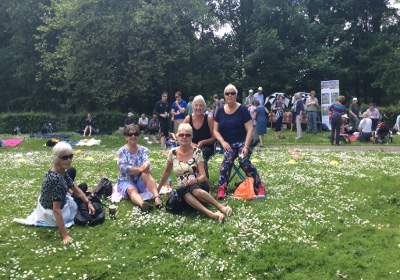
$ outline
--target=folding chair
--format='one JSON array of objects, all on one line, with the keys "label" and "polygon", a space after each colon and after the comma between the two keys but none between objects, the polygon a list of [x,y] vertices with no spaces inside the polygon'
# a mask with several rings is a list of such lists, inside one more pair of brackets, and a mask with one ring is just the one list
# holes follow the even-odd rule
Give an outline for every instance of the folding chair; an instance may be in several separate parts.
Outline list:
[{"label": "folding chair", "polygon": [[[230,177],[228,183],[230,183],[237,174],[242,182],[246,177],[240,170],[241,169],[240,165],[236,164],[235,165],[235,160],[232,165],[233,171],[233,172]],[[222,154],[224,153],[223,149],[221,145],[218,141],[216,141],[215,146],[215,154]]]}]

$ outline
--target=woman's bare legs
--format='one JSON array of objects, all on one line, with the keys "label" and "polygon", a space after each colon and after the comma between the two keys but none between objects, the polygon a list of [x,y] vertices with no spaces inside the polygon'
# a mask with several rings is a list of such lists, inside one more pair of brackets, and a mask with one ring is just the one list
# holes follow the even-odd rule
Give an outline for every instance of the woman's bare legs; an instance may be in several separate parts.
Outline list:
[{"label": "woman's bare legs", "polygon": [[136,188],[132,186],[131,186],[127,188],[127,193],[129,196],[132,202],[136,205],[140,207],[142,207],[143,202],[144,202],[142,197],[138,192]]},{"label": "woman's bare legs", "polygon": [[229,216],[230,216],[233,214],[231,208],[222,204],[215,200],[213,196],[212,196],[207,192],[201,189],[196,189],[192,191],[192,195],[196,198],[201,202],[213,205],[220,211],[225,214]]},{"label": "woman's bare legs", "polygon": [[152,193],[155,198],[156,207],[157,206],[162,206],[162,201],[159,196],[159,194],[157,188],[157,184],[155,180],[149,172],[145,172],[147,173],[142,173],[141,178],[142,182],[147,186],[148,190]]},{"label": "woman's bare legs", "polygon": [[217,219],[218,220],[222,223],[224,222],[224,216],[222,213],[218,212],[213,212],[205,207],[195,196],[190,193],[186,193],[184,196],[185,201],[191,206],[196,209],[204,213],[208,216],[213,219]]}]

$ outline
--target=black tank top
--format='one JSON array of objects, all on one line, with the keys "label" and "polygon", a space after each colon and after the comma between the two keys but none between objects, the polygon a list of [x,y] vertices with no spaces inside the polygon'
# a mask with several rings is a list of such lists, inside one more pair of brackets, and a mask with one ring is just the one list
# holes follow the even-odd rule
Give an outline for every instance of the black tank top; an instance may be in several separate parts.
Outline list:
[{"label": "black tank top", "polygon": [[[192,119],[192,115],[190,115],[190,118],[189,123],[193,130],[193,137],[192,142],[197,144],[202,140],[208,139],[211,138],[211,134],[210,129],[208,123],[208,115],[205,115],[204,118],[202,126],[201,125],[200,129],[195,129],[193,125]],[[211,148],[213,148],[213,145],[205,145]]]}]

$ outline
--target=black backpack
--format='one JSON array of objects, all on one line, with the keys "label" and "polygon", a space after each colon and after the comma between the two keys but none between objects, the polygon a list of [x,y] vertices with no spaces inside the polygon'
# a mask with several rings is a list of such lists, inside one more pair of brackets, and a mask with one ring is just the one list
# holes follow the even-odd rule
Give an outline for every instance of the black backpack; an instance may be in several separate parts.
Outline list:
[{"label": "black backpack", "polygon": [[94,196],[96,196],[106,198],[112,195],[113,187],[111,181],[107,178],[102,178],[96,188],[92,192]]},{"label": "black backpack", "polygon": [[173,190],[169,195],[168,199],[166,203],[166,210],[174,214],[181,214],[184,208],[184,204],[182,200],[179,196],[176,190]]},{"label": "black backpack", "polygon": [[329,127],[324,123],[321,123],[321,131],[330,131]]},{"label": "black backpack", "polygon": [[77,213],[74,219],[75,224],[80,225],[87,226],[85,225],[92,226],[103,223],[105,220],[105,216],[103,204],[99,198],[95,196],[88,196],[87,198],[90,200],[95,210],[95,214],[93,215],[89,215],[88,205],[79,198],[77,197],[73,200],[77,203],[78,209]]}]

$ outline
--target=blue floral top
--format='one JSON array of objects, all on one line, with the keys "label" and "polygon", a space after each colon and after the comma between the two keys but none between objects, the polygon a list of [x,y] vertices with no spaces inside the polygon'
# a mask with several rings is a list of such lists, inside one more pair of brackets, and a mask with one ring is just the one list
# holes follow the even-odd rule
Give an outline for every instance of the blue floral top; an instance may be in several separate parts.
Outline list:
[{"label": "blue floral top", "polygon": [[118,150],[118,159],[117,163],[119,171],[118,180],[129,181],[136,183],[141,174],[140,173],[133,175],[129,174],[132,167],[136,167],[138,168],[142,166],[146,162],[150,165],[149,153],[147,148],[139,145],[136,153],[132,153],[125,145]]}]

